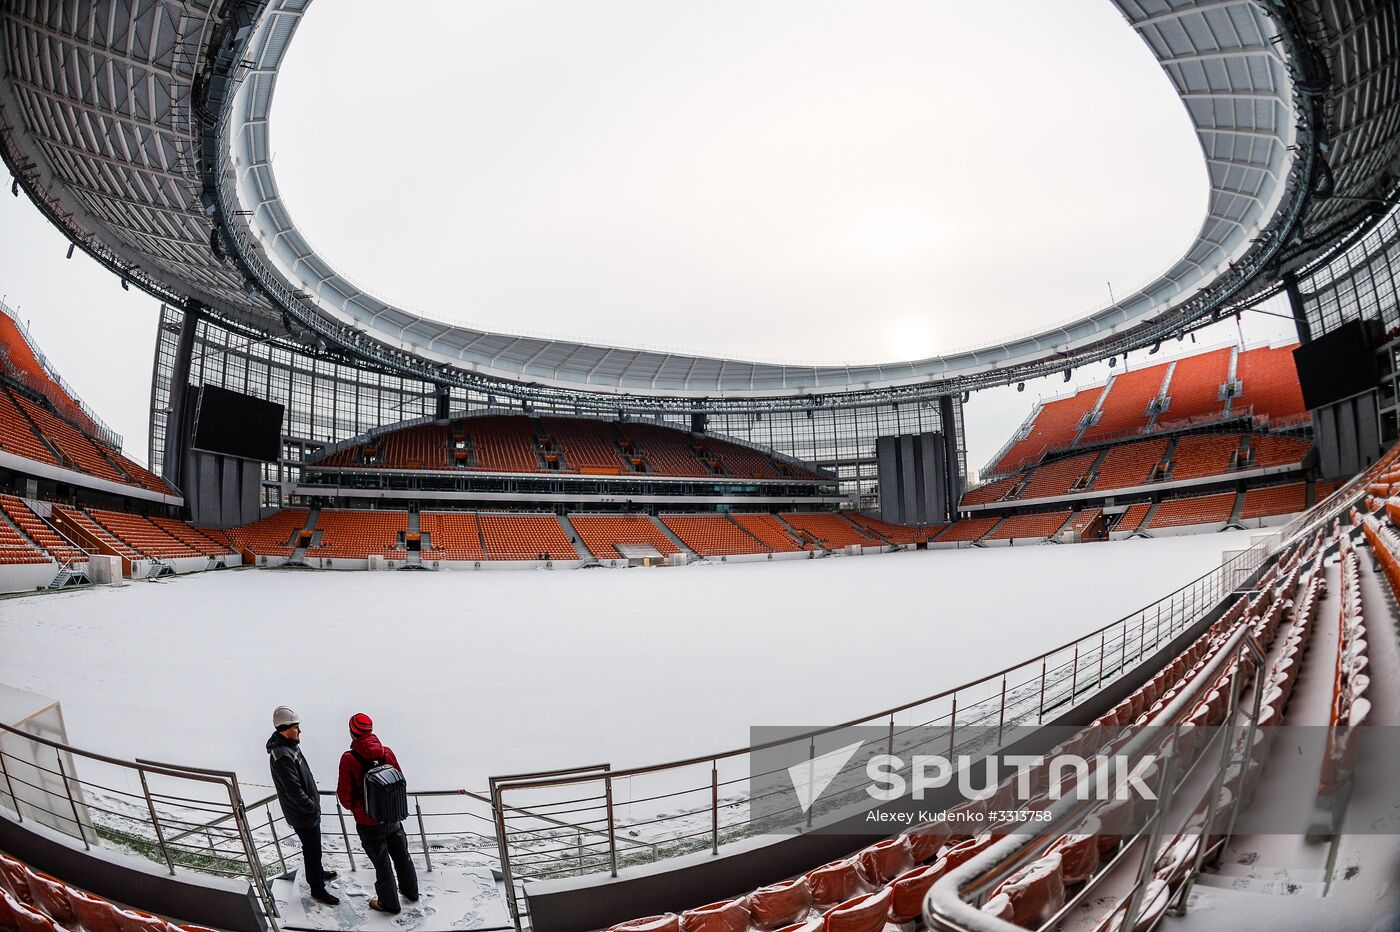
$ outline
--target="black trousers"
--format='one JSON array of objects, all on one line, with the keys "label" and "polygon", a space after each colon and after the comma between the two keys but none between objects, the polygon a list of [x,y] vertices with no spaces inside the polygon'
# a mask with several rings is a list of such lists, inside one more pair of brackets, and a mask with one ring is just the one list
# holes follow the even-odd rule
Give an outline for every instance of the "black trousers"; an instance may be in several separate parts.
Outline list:
[{"label": "black trousers", "polygon": [[373,865],[376,873],[375,887],[376,897],[383,908],[391,913],[400,910],[399,891],[407,898],[417,899],[419,892],[416,870],[409,856],[407,838],[401,822],[390,825],[364,825],[356,823],[356,828],[366,855]]},{"label": "black trousers", "polygon": [[306,878],[308,885],[313,892],[325,891],[324,869],[322,862],[322,846],[320,824],[318,820],[307,825],[291,825],[301,843],[305,864]]}]

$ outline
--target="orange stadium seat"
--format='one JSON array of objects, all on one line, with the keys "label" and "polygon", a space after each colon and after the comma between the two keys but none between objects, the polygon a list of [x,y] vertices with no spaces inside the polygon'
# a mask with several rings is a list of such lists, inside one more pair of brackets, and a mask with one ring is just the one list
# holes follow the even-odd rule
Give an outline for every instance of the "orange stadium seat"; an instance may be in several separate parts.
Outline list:
[{"label": "orange stadium seat", "polygon": [[759,888],[747,897],[750,924],[761,932],[772,930],[806,919],[811,909],[813,898],[806,876]]},{"label": "orange stadium seat", "polygon": [[781,518],[800,532],[808,535],[826,549],[835,550],[851,545],[874,546],[882,542],[860,529],[841,515],[829,513],[783,513]]},{"label": "orange stadium seat", "polygon": [[111,552],[130,560],[141,560],[144,556],[132,547],[115,536],[104,527],[93,520],[90,516],[78,509],[56,504],[53,508],[54,512],[71,521],[81,530],[108,548]]},{"label": "orange stadium seat", "polygon": [[702,556],[712,556],[769,553],[772,549],[721,513],[701,515],[661,515],[660,520],[693,551]]},{"label": "orange stadium seat", "polygon": [[537,560],[543,555],[548,560],[579,560],[580,556],[569,540],[555,516],[536,514],[482,513],[477,516],[484,546],[490,559],[509,560]]},{"label": "orange stadium seat", "polygon": [[116,470],[105,457],[98,444],[70,424],[20,393],[11,391],[10,396],[18,406],[43,435],[62,455],[68,467],[95,477],[127,485],[128,479]]},{"label": "orange stadium seat", "polygon": [[427,534],[431,549],[423,554],[430,558],[458,561],[479,561],[488,559],[483,544],[477,515],[469,513],[443,512],[424,512],[420,514],[421,531]]},{"label": "orange stadium seat", "polygon": [[81,562],[87,560],[87,554],[70,542],[54,529],[21,499],[15,496],[0,494],[0,510],[21,533],[60,563]]},{"label": "orange stadium seat", "polygon": [[1064,527],[1072,513],[1067,510],[1044,513],[1017,515],[1009,517],[984,539],[989,540],[1003,540],[1029,538],[1047,538],[1055,534]]},{"label": "orange stadium seat", "polygon": [[974,487],[964,493],[961,500],[962,506],[989,504],[1002,500],[1020,484],[1021,478],[1017,476],[997,480]]},{"label": "orange stadium seat", "polygon": [[623,438],[624,451],[629,449],[645,464],[647,472],[659,475],[688,476],[699,477],[713,475],[714,471],[707,468],[689,442],[691,435],[677,430],[640,422],[620,422],[617,427]]},{"label": "orange stadium seat", "polygon": [[31,423],[6,390],[0,389],[0,448],[15,455],[47,464],[58,464],[59,461],[48,447],[39,439]]},{"label": "orange stadium seat", "polygon": [[1292,355],[1297,343],[1278,348],[1262,347],[1241,352],[1237,360],[1236,375],[1242,389],[1234,402],[1235,408],[1251,407],[1256,414],[1264,414],[1273,418],[1298,416],[1304,414],[1306,410]]},{"label": "orange stadium seat", "polygon": [[[330,510],[320,511],[315,530],[321,535],[317,545],[305,551],[308,557],[320,557],[350,559],[363,559],[372,554],[384,554],[395,552],[400,536],[407,532],[408,520],[407,511],[389,511]],[[403,559],[400,555],[392,559]]]},{"label": "orange stadium seat", "polygon": [[1017,496],[1018,501],[1069,494],[1097,457],[1098,453],[1087,453],[1055,460],[1035,467],[1026,483]]},{"label": "orange stadium seat", "polygon": [[1138,503],[1130,506],[1122,513],[1113,528],[1114,531],[1136,531],[1140,528],[1151,508],[1151,503]]},{"label": "orange stadium seat", "polygon": [[1247,468],[1262,468],[1300,463],[1310,450],[1312,445],[1309,441],[1289,437],[1270,434],[1255,434],[1250,439],[1250,457]]},{"label": "orange stadium seat", "polygon": [[835,905],[824,917],[823,932],[882,932],[885,926],[889,910],[891,892],[889,888],[884,888],[872,893],[862,894]]},{"label": "orange stadium seat", "polygon": [[72,904],[67,885],[56,878],[27,868],[26,877],[33,904],[43,913],[64,926],[71,926],[77,923],[77,917]]},{"label": "orange stadium seat", "polygon": [[1098,491],[1142,485],[1154,481],[1156,469],[1168,449],[1169,441],[1165,439],[1154,439],[1111,446],[1098,468],[1092,489]]},{"label": "orange stadium seat", "polygon": [[1169,499],[1162,502],[1153,516],[1149,528],[1156,529],[1198,524],[1217,523],[1227,521],[1231,515],[1236,499],[1236,492],[1225,492],[1216,494]]},{"label": "orange stadium seat", "polygon": [[97,509],[88,509],[88,514],[114,537],[120,540],[133,550],[155,559],[167,559],[200,556],[201,552],[177,539],[142,516]]},{"label": "orange stadium seat", "polygon": [[1167,408],[1157,416],[1159,422],[1201,417],[1224,413],[1225,401],[1221,396],[1221,388],[1228,378],[1230,361],[1234,351],[1231,346],[1216,350],[1203,352],[1177,360],[1167,391],[1169,402]]},{"label": "orange stadium seat", "polygon": [[608,932],[681,932],[680,917],[670,913],[627,921],[610,926]]},{"label": "orange stadium seat", "polygon": [[992,529],[1001,519],[997,517],[989,518],[973,518],[957,521],[949,525],[935,538],[936,542],[970,542],[978,540]]},{"label": "orange stadium seat", "polygon": [[[847,512],[845,517],[869,534],[884,538],[892,544],[906,545],[931,538],[934,532],[927,526],[922,527],[893,524],[856,512]],[[942,524],[937,529],[941,530]]]},{"label": "orange stadium seat", "polygon": [[215,541],[193,526],[177,520],[152,516],[149,520],[159,528],[193,549],[208,556],[216,556],[228,553],[230,548],[225,544]]},{"label": "orange stadium seat", "polygon": [[1038,462],[1044,450],[1068,447],[1074,442],[1083,419],[1094,407],[1103,391],[1103,385],[1082,390],[1069,397],[1052,400],[1041,405],[1034,414],[1030,431],[1024,438],[1010,446],[1002,457],[987,470],[989,474],[998,476]]},{"label": "orange stadium seat", "polygon": [[1079,510],[1068,525],[1062,530],[1066,533],[1072,532],[1083,534],[1102,516],[1102,508],[1090,507]]},{"label": "orange stadium seat", "polygon": [[304,528],[309,516],[308,508],[284,508],[261,520],[228,531],[229,538],[236,544],[257,555],[291,557],[297,544],[293,537],[296,532]]},{"label": "orange stadium seat", "polygon": [[1172,467],[1168,477],[1173,480],[1196,478],[1225,474],[1235,468],[1239,460],[1242,434],[1199,434],[1180,437],[1172,457]]},{"label": "orange stadium seat", "polygon": [[618,433],[613,423],[586,419],[543,417],[541,421],[543,429],[559,446],[570,471],[600,474],[622,474],[632,472],[632,468],[617,445]]},{"label": "orange stadium seat", "polygon": [[1256,518],[1300,512],[1306,510],[1306,482],[1294,482],[1289,484],[1250,488],[1246,492],[1241,514],[1241,518]]},{"label": "orange stadium seat", "polygon": [[1161,388],[1168,364],[1158,364],[1146,368],[1120,374],[1114,378],[1101,408],[1098,422],[1085,430],[1081,442],[1086,443],[1145,427],[1149,421],[1148,407]]},{"label": "orange stadium seat", "polygon": [[49,562],[48,556],[28,540],[5,520],[0,517],[0,565],[11,565]]},{"label": "orange stadium seat", "polygon": [[724,474],[746,478],[781,478],[795,476],[794,472],[783,468],[774,460],[760,451],[715,437],[706,435],[701,442],[706,453],[717,459]]},{"label": "orange stadium seat", "polygon": [[536,445],[533,423],[528,417],[491,415],[471,418],[453,423],[453,428],[466,430],[474,449],[475,455],[474,469],[507,472],[538,472],[543,471]]},{"label": "orange stadium seat", "polygon": [[664,556],[680,552],[673,542],[655,525],[650,517],[637,515],[569,514],[569,518],[587,549],[600,560],[620,558],[626,556],[617,549],[618,545],[634,545],[651,546]]},{"label": "orange stadium seat", "polygon": [[719,902],[684,911],[679,919],[682,932],[744,932],[749,926],[749,912],[743,897],[738,899]]},{"label": "orange stadium seat", "polygon": [[761,513],[735,513],[730,516],[734,522],[774,552],[793,552],[810,549],[811,546],[800,541],[773,515]]},{"label": "orange stadium seat", "polygon": [[372,464],[386,468],[435,470],[451,469],[448,447],[448,428],[441,424],[422,424],[387,433],[377,438],[376,453]]}]

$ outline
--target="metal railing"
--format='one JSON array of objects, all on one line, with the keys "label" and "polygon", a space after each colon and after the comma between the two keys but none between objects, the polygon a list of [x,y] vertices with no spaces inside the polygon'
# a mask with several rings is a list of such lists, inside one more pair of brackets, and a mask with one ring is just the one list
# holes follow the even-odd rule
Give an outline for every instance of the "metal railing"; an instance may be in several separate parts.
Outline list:
[{"label": "metal railing", "polygon": [[236,775],[230,772],[143,761],[128,761],[75,748],[55,740],[0,723],[0,816],[12,816],[18,824],[35,823],[79,840],[87,850],[101,849],[125,852],[161,864],[171,874],[213,875],[249,881],[267,918],[274,923],[278,914],[250,828]]},{"label": "metal railing", "polygon": [[[707,850],[716,856],[724,846],[770,832],[773,819],[793,815],[789,811],[751,822],[747,791],[755,753],[781,747],[810,758],[843,743],[842,734],[859,726],[883,726],[892,752],[909,750],[915,728],[923,744],[933,742],[959,754],[986,754],[1000,745],[1003,732],[1015,727],[1046,723],[1131,670],[1206,615],[1259,568],[1274,551],[1279,539],[1272,534],[1167,597],[1063,645],[949,690],[789,739],[617,771],[604,764],[547,773],[493,777],[490,790],[512,917],[523,925],[519,886],[525,881],[604,873],[615,876],[624,868]],[[808,823],[836,811],[849,802],[839,795],[817,800],[806,813]]]},{"label": "metal railing", "polygon": [[[408,791],[410,814],[403,826],[409,841],[409,854],[419,868],[431,874],[436,869],[485,866],[500,870],[489,796],[464,789]],[[247,819],[253,840],[253,852],[270,873],[284,875],[300,867],[299,844],[295,831],[286,823],[274,793],[247,804]],[[357,859],[350,840],[357,836],[353,816],[340,805],[333,791],[320,790],[323,862],[334,870],[343,867],[352,871],[365,862]]]},{"label": "metal railing", "polygon": [[[1243,766],[1234,757],[1239,748],[1235,740],[1237,714],[1247,691],[1252,708],[1244,714],[1244,754],[1249,753],[1259,716],[1266,657],[1244,621],[1206,664],[1205,668],[1156,717],[1165,727],[1138,729],[1115,753],[1133,761],[1152,750],[1158,751],[1153,809],[1142,825],[1125,834],[1115,855],[1105,863],[1049,917],[1034,927],[1051,930],[1092,895],[1100,883],[1121,869],[1131,871],[1135,881],[1119,902],[1127,905],[1120,928],[1133,929],[1144,908],[1146,890],[1159,857],[1162,839],[1199,830],[1200,842],[1191,858],[1190,877],[1199,871],[1208,849],[1223,843],[1231,829],[1217,830],[1226,820],[1232,826],[1241,801],[1237,796],[1228,801],[1229,813],[1219,806],[1226,773],[1231,766]],[[925,917],[929,928],[948,932],[998,932],[1015,927],[980,910],[985,899],[1008,876],[1041,855],[1058,838],[1080,826],[1100,801],[1069,794],[1050,807],[1054,821],[1036,827],[1035,831],[1010,834],[981,855],[952,870],[935,884],[925,900]],[[1215,687],[1221,674],[1228,677],[1224,726],[1211,728],[1206,742],[1183,746],[1182,715]],[[1204,821],[1195,824],[1204,806]]]}]

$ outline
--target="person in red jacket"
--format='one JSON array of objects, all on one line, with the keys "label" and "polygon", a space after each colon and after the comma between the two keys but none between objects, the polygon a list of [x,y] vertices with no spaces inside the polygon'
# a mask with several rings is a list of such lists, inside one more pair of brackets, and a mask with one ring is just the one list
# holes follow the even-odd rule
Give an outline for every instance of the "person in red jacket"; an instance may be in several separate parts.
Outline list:
[{"label": "person in red jacket", "polygon": [[383,745],[373,733],[373,722],[367,714],[357,713],[349,719],[351,744],[340,760],[337,793],[341,805],[352,812],[365,854],[376,869],[375,896],[368,904],[372,910],[393,914],[400,912],[399,896],[412,903],[419,899],[419,891],[415,868],[409,856],[406,835],[401,823],[381,824],[370,818],[365,809],[364,776],[367,770],[383,761],[403,772],[392,749]]}]

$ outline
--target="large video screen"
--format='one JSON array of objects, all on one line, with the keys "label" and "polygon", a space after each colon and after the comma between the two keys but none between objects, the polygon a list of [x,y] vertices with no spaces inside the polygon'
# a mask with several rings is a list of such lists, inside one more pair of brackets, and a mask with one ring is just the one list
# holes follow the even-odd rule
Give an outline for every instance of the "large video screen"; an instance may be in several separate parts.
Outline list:
[{"label": "large video screen", "polygon": [[1375,388],[1379,380],[1380,374],[1368,327],[1361,321],[1352,321],[1294,350],[1294,360],[1306,407],[1311,410]]},{"label": "large video screen", "polygon": [[199,389],[196,404],[193,447],[201,450],[260,461],[276,461],[280,452],[281,430],[284,409],[282,405],[205,384]]}]

